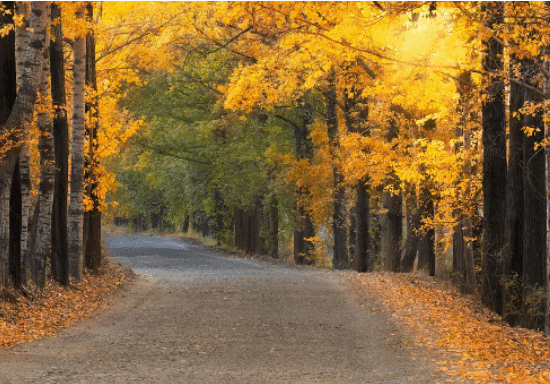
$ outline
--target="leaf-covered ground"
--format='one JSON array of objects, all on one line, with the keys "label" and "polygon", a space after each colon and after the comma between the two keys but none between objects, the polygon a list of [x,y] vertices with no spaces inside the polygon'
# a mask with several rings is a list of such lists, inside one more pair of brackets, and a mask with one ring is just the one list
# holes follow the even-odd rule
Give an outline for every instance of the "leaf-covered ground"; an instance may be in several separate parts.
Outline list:
[{"label": "leaf-covered ground", "polygon": [[8,300],[0,299],[0,347],[8,346],[20,342],[27,342],[55,334],[75,321],[90,317],[95,311],[107,308],[112,300],[112,295],[122,287],[131,277],[131,272],[124,269],[105,262],[99,275],[85,275],[83,281],[70,287],[64,287],[49,281],[44,290],[31,290],[28,296],[10,294]]},{"label": "leaf-covered ground", "polygon": [[423,278],[405,275],[375,273],[371,274],[362,274],[352,273],[349,278],[364,289],[367,294],[379,295],[383,299],[386,309],[392,311],[397,322],[404,325],[413,337],[415,343],[433,351],[435,356],[439,356],[438,368],[458,378],[468,379],[476,383],[550,383],[550,337],[538,332],[517,328],[512,328],[482,306],[475,298],[463,296],[437,283]]}]

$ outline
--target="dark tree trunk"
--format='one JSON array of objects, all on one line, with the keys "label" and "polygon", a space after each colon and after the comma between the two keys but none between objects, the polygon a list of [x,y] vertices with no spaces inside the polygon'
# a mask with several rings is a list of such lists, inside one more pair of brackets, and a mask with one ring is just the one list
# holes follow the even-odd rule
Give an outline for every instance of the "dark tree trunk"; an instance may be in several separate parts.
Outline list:
[{"label": "dark tree trunk", "polygon": [[[396,272],[399,270],[400,262],[400,246],[402,235],[402,197],[398,178],[392,170],[388,175],[384,182],[384,190],[382,196],[382,205],[386,212],[383,214],[381,225],[382,229],[381,240],[381,249],[382,265],[384,269]],[[385,138],[386,142],[390,143],[399,136],[399,126],[392,117]],[[398,110],[398,107],[392,106],[390,111],[395,114]]]},{"label": "dark tree trunk", "polygon": [[[430,276],[435,276],[435,231],[432,226],[421,233],[418,246],[418,263],[417,268],[420,270],[424,269],[427,270]],[[421,217],[425,217],[425,220],[432,221],[434,216],[434,205],[432,193],[427,186],[423,186],[420,190],[420,201],[419,201],[421,213]]]},{"label": "dark tree trunk", "polygon": [[[542,112],[524,115],[524,125],[540,130],[530,135],[524,135],[523,144],[523,180],[524,202],[523,249],[523,297],[524,305],[522,325],[529,328],[536,328],[540,329],[544,326],[545,310],[545,297],[547,293],[546,225],[546,216],[547,212],[545,192],[545,158],[543,149],[535,150],[535,144],[541,142],[544,138],[544,125]],[[530,61],[524,63],[523,73],[524,81],[529,83],[532,87],[536,87],[536,78],[540,71],[534,62]],[[524,88],[523,93],[525,102],[542,103],[542,99],[539,95],[531,90]]]},{"label": "dark tree trunk", "polygon": [[25,280],[26,275],[24,271],[25,266],[21,251],[22,204],[21,185],[19,165],[18,162],[15,167],[12,183],[10,197],[10,251],[9,266],[11,278],[13,283],[16,287],[20,287],[27,282]]},{"label": "dark tree trunk", "polygon": [[356,185],[356,202],[355,206],[356,222],[356,233],[355,256],[355,263],[356,271],[361,272],[367,272],[371,263],[369,259],[370,238],[369,229],[369,221],[370,217],[369,206],[369,195],[367,187],[363,181],[358,181]]},{"label": "dark tree trunk", "polygon": [[[453,281],[455,285],[459,286],[462,293],[473,294],[477,289],[477,282],[474,259],[472,237],[472,219],[465,214],[462,207],[455,212],[457,219],[457,224],[454,229],[453,238]],[[474,88],[470,71],[465,71],[460,75],[457,83],[457,87],[460,93],[459,112],[461,115],[461,122],[456,129],[456,135],[457,139],[463,138],[462,145],[463,150],[467,155],[471,150],[471,136],[471,113],[475,99]],[[470,200],[471,190],[471,185],[472,167],[469,159],[463,164],[463,171],[464,189],[459,197],[466,201]],[[456,143],[456,152],[460,151],[461,145]]]},{"label": "dark tree trunk", "polygon": [[68,219],[67,215],[68,183],[69,132],[68,127],[65,80],[65,73],[63,55],[63,36],[61,26],[61,12],[58,4],[52,3],[51,17],[52,21],[52,39],[50,45],[50,61],[52,101],[55,112],[53,121],[55,157],[55,186],[52,213],[52,227],[51,234],[52,238],[51,267],[53,277],[61,284],[68,285]]},{"label": "dark tree trunk", "polygon": [[276,195],[273,191],[270,201],[269,214],[269,232],[270,236],[269,247],[269,255],[274,258],[278,258],[278,245],[279,223],[279,213],[278,200]]},{"label": "dark tree trunk", "polygon": [[340,171],[337,162],[339,147],[339,139],[337,109],[337,100],[336,89],[332,81],[325,93],[326,105],[326,119],[329,142],[329,149],[331,156],[334,192],[333,199],[333,211],[332,222],[334,243],[333,246],[333,256],[332,265],[333,269],[343,269],[348,267],[348,262],[345,211],[345,187],[342,173]]},{"label": "dark tree trunk", "polygon": [[400,272],[410,272],[412,271],[418,250],[418,232],[420,228],[421,222],[420,212],[419,212],[415,188],[413,185],[406,200],[406,207],[407,209],[406,214],[407,226],[406,235],[400,262]]},{"label": "dark tree trunk", "polygon": [[512,81],[510,84],[509,145],[506,193],[505,258],[504,263],[504,274],[506,281],[504,293],[503,312],[507,322],[511,325],[516,325],[522,306],[523,247],[523,215],[524,203],[523,180],[523,143],[524,135],[522,130],[523,124],[519,110],[523,105],[523,88]]},{"label": "dark tree trunk", "polygon": [[[483,68],[487,75],[492,76],[485,91],[488,98],[482,105],[482,124],[483,164],[483,178],[482,183],[484,203],[483,226],[483,279],[481,297],[483,304],[498,313],[502,314],[502,286],[501,282],[502,268],[502,254],[504,250],[504,240],[506,209],[506,162],[506,129],[504,83],[502,79],[494,76],[503,69],[502,57],[503,53],[503,47],[495,38],[490,38],[485,44],[486,54],[483,59]],[[485,3],[481,6],[487,13],[486,27],[492,30],[495,25],[503,22],[503,3]]]},{"label": "dark tree trunk", "polygon": [[[310,215],[299,201],[296,205],[296,213],[294,233],[294,262],[299,265],[310,262],[309,257],[314,248],[314,244],[306,239],[315,237],[314,227]],[[309,136],[309,130],[308,126],[313,122],[312,115],[313,114],[312,107],[307,103],[297,109],[297,117],[301,122],[298,124],[292,123],[294,128],[296,149],[296,159],[306,159],[311,163],[313,160],[313,144]],[[298,199],[303,196],[308,196],[310,191],[306,188],[299,188],[297,191]]]},{"label": "dark tree trunk", "polygon": [[[19,168],[16,163],[11,180],[9,207],[9,242],[8,271],[10,279],[16,286],[20,286],[23,282],[23,275],[24,261],[22,260],[21,247],[21,184],[19,174]],[[0,126],[6,123],[11,112],[16,98],[16,70],[15,47],[15,31],[10,31],[6,36],[0,37]],[[0,16],[0,28],[9,25],[13,25],[14,2],[0,2],[1,6],[7,11],[11,11],[10,15],[3,12]],[[0,280],[0,288],[4,282]]]},{"label": "dark tree trunk", "polygon": [[[101,251],[101,214],[99,198],[97,194],[98,183],[95,171],[99,166],[97,134],[98,134],[98,107],[95,95],[86,101],[86,113],[93,111],[93,119],[86,121],[86,129],[88,136],[88,152],[87,161],[90,166],[88,177],[88,188],[86,192],[93,202],[93,206],[91,210],[84,213],[84,235],[85,259],[86,267],[94,273],[98,273],[102,258]],[[86,39],[86,86],[97,92],[95,49],[95,38],[93,27],[89,27]],[[93,2],[88,2],[86,6],[86,19],[89,23],[93,23]]]},{"label": "dark tree trunk", "polygon": [[184,221],[182,225],[182,232],[184,233],[188,233],[189,229],[190,221],[189,215],[185,215]]},{"label": "dark tree trunk", "polygon": [[[355,186],[355,205],[352,216],[351,214],[353,231],[350,230],[350,255],[353,255],[355,268],[359,272],[366,272],[370,266],[369,255],[370,242],[369,227],[370,214],[369,207],[369,194],[367,186],[368,177],[364,177],[363,179],[358,181]],[[353,87],[352,91],[353,95],[350,98],[350,92],[344,91],[344,116],[348,132],[353,132],[368,136],[367,122],[369,110],[367,104],[367,100],[361,97],[361,92]]]},{"label": "dark tree trunk", "polygon": [[355,251],[357,239],[356,224],[356,207],[352,206],[349,213],[348,237],[347,240],[348,252],[350,263],[356,265]]}]

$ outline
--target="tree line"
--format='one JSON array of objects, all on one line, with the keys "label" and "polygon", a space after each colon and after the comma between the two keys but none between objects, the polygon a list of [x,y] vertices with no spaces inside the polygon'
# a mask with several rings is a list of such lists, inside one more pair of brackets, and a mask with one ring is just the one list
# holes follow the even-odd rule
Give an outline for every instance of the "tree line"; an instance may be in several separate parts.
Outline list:
[{"label": "tree line", "polygon": [[[2,2],[1,36],[0,81],[2,99],[0,103],[2,152],[0,167],[0,190],[2,206],[0,212],[0,285],[4,290],[13,287],[24,290],[31,282],[42,288],[50,276],[63,285],[82,280],[84,268],[97,273],[101,263],[101,220],[94,171],[98,160],[96,139],[98,127],[96,95],[95,38],[93,26],[94,8],[91,2],[64,3],[48,2]],[[90,199],[90,208],[85,210],[84,199]],[[65,28],[66,20],[70,20],[69,27]]]},{"label": "tree line", "polygon": [[439,3],[435,2],[357,3],[249,3],[189,6],[158,35],[170,34],[173,50],[167,53],[174,66],[140,68],[141,84],[128,85],[122,105],[137,114],[144,114],[145,125],[115,162],[122,186],[116,198],[124,203],[112,214],[140,217],[141,223],[161,223],[214,235],[220,241],[251,253],[279,254],[289,248],[296,263],[313,263],[330,249],[333,269],[352,267],[362,272],[380,268],[396,272],[411,272],[414,268],[451,279],[465,293],[480,293],[483,303],[506,318],[510,324],[542,329],[547,327],[548,297],[547,133],[545,124],[548,75],[546,55],[548,7],[541,3]]}]

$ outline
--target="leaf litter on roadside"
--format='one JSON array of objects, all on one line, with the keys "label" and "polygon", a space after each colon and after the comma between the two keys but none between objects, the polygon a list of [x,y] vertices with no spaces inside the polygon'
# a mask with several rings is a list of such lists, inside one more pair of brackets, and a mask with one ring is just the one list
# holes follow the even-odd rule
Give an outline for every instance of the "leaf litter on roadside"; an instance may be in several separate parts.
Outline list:
[{"label": "leaf litter on roadside", "polygon": [[519,328],[512,328],[496,315],[485,308],[473,297],[464,296],[444,287],[440,284],[417,277],[386,273],[377,273],[363,274],[355,273],[348,278],[360,285],[367,293],[373,293],[382,297],[385,304],[392,312],[397,321],[409,328],[417,345],[439,352],[438,365],[440,369],[453,376],[465,378],[477,383],[550,383],[550,337],[540,332]]},{"label": "leaf litter on roadside", "polygon": [[28,296],[20,295],[10,295],[12,300],[0,300],[0,347],[8,346],[21,342],[29,342],[47,336],[54,335],[74,321],[90,317],[95,311],[105,309],[110,305],[112,293],[122,287],[129,277],[128,272],[105,261],[102,269],[102,273],[98,275],[84,275],[82,282],[73,284],[68,288],[51,281],[47,282],[43,290],[30,288]]}]

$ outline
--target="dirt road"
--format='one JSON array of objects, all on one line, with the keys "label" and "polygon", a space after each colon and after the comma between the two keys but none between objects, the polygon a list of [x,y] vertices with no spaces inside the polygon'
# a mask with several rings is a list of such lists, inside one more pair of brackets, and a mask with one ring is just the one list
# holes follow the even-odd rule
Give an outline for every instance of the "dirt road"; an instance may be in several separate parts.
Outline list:
[{"label": "dirt road", "polygon": [[138,237],[112,236],[108,239],[110,250],[118,261],[131,267],[140,277],[137,283],[107,311],[67,329],[58,336],[0,351],[0,383],[341,383],[434,383],[438,381],[425,365],[411,359],[410,352],[402,347],[400,334],[387,313],[377,311],[375,299],[359,299],[345,278],[329,271],[290,267],[232,257],[188,243],[159,237]]}]

